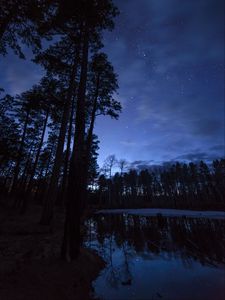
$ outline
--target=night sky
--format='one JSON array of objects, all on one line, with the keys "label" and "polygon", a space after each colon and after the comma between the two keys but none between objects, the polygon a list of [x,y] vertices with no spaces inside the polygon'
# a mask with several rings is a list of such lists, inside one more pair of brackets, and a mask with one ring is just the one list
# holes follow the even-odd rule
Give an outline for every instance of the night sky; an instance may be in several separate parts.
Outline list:
[{"label": "night sky", "polygon": [[[108,155],[115,154],[117,158],[124,158],[135,165],[158,164],[163,162],[179,160],[195,161],[201,159],[209,161],[214,158],[224,156],[224,0],[116,0],[115,2],[121,13],[115,20],[116,24],[114,32],[104,34],[105,51],[108,55],[119,77],[119,92],[115,97],[123,104],[123,112],[117,122],[106,117],[100,117],[97,122],[96,132],[100,139],[99,162],[100,166]],[[6,58],[1,59],[0,66],[1,72],[0,85],[12,94],[19,93],[30,87],[33,83],[37,83],[43,73],[42,69],[28,61],[21,61],[14,54],[9,54]],[[32,55],[26,51],[28,60]]]}]

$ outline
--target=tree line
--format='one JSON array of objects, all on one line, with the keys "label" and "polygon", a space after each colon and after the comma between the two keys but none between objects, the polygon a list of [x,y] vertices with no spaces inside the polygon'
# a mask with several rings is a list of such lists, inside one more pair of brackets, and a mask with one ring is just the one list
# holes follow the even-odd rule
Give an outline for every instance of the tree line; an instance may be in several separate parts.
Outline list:
[{"label": "tree line", "polygon": [[78,1],[62,0],[36,0],[32,1],[16,0],[2,0],[0,16],[0,54],[3,60],[10,50],[22,59],[26,59],[25,55],[24,46],[31,47],[34,54],[32,60],[37,66],[41,66],[44,71],[43,77],[28,90],[18,95],[10,95],[1,88],[0,105],[0,198],[4,199],[8,198],[12,200],[12,205],[22,213],[26,213],[30,204],[34,201],[41,203],[43,207],[41,219],[41,224],[51,224],[54,216],[54,207],[56,203],[66,207],[65,227],[61,253],[63,258],[75,259],[78,255],[80,244],[80,220],[84,210],[87,193],[87,185],[96,177],[98,138],[93,132],[97,116],[102,115],[117,119],[121,110],[121,105],[114,97],[118,84],[117,76],[106,54],[101,50],[103,46],[102,37],[104,30],[112,30],[114,26],[114,19],[119,13],[117,8],[111,0],[84,0]]},{"label": "tree line", "polygon": [[[96,187],[89,187],[92,191],[92,196],[89,201],[101,207],[154,207],[200,209],[225,209],[225,159],[220,159],[214,160],[210,165],[202,161],[196,163],[192,162],[188,163],[177,162],[164,167],[162,166],[140,170],[130,169],[128,163],[124,160],[117,161],[114,155],[110,155],[106,160],[101,173],[96,183]],[[119,167],[120,171],[112,175],[112,170],[113,166]]]}]

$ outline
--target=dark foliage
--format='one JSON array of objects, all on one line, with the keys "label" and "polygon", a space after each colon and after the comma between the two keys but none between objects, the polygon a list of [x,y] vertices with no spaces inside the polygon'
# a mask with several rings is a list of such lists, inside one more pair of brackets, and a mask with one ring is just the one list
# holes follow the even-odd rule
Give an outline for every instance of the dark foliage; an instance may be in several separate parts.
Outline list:
[{"label": "dark foliage", "polygon": [[98,179],[98,189],[93,191],[93,199],[96,198],[95,203],[103,207],[157,207],[174,208],[225,209],[225,159],[220,159],[212,162],[212,164],[208,165],[202,161],[198,163],[177,163],[165,168],[160,167],[156,170],[147,169],[139,172],[133,169],[126,172],[117,173],[113,176],[110,175],[112,165],[108,162],[105,170],[107,175],[101,174]]}]

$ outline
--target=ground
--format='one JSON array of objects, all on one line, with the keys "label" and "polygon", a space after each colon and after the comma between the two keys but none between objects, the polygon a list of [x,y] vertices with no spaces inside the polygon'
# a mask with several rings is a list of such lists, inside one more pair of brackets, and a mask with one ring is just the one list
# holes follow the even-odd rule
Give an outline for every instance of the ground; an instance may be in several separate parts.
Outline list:
[{"label": "ground", "polygon": [[14,211],[0,207],[0,300],[7,300],[65,300],[80,300],[93,299],[91,287],[92,281],[96,278],[100,271],[104,266],[104,261],[95,253],[88,249],[81,249],[81,253],[79,259],[73,262],[66,262],[59,259],[60,250],[60,246],[62,235],[63,221],[62,214],[56,212],[56,217],[52,228],[38,224],[40,216],[40,206],[30,208],[28,215],[20,215]]}]

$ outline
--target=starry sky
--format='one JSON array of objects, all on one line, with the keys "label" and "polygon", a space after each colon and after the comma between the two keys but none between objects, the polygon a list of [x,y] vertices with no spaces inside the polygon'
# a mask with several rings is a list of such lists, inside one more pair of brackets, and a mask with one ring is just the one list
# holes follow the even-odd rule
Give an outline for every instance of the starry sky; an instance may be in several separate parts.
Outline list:
[{"label": "starry sky", "polygon": [[[116,25],[114,31],[104,34],[105,51],[119,76],[119,91],[115,96],[122,104],[124,110],[117,121],[104,117],[99,117],[95,129],[100,141],[99,160],[100,167],[108,155],[115,154],[118,159],[123,158],[137,166],[152,164],[159,164],[170,161],[194,161],[202,159],[209,161],[214,158],[224,156],[224,0],[114,0],[120,11],[120,15],[115,19]],[[41,78],[43,71],[29,60],[32,56],[31,52],[26,50],[27,61],[21,61],[11,53],[5,58],[0,61],[1,74],[0,79],[0,86],[5,87],[8,92],[15,94],[24,91]]]},{"label": "starry sky", "polygon": [[224,156],[224,1],[213,0],[117,0],[115,2],[121,11],[120,16],[116,20],[116,26],[114,32],[105,35],[105,50],[108,54],[119,76],[119,92],[118,99],[123,103],[123,112],[120,117],[119,121],[107,120],[99,120],[96,129],[101,141],[100,160],[109,154],[114,154],[119,158],[124,158],[137,164],[156,164],[171,160],[192,161],[201,159],[210,160],[216,157]]}]

